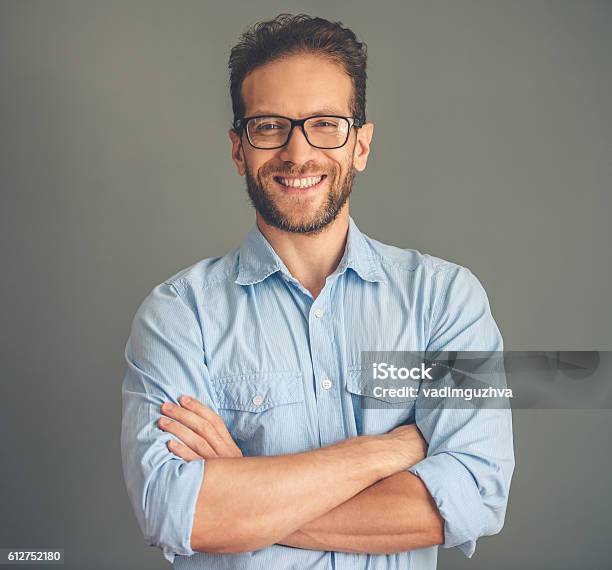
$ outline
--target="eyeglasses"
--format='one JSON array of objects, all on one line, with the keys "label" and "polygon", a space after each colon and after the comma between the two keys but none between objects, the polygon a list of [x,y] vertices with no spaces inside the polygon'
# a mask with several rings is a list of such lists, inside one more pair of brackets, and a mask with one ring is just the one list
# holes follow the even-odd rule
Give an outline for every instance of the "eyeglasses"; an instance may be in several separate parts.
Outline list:
[{"label": "eyeglasses", "polygon": [[247,138],[252,147],[259,149],[276,149],[285,146],[288,142],[295,127],[299,126],[310,145],[316,148],[325,149],[335,149],[344,146],[348,140],[351,127],[360,128],[365,123],[361,120],[356,118],[331,115],[319,116],[313,116],[298,120],[280,116],[263,115],[239,119],[234,122],[234,127],[236,131],[246,130]]}]

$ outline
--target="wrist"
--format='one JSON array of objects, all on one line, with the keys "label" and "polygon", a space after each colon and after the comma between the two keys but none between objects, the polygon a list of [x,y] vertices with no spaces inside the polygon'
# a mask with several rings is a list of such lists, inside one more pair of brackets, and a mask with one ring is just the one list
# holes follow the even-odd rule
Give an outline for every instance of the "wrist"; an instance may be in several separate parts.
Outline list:
[{"label": "wrist", "polygon": [[401,452],[400,442],[389,434],[383,434],[379,435],[374,435],[360,436],[362,447],[371,464],[376,481],[381,480],[407,468],[412,465],[411,459],[406,454]]}]

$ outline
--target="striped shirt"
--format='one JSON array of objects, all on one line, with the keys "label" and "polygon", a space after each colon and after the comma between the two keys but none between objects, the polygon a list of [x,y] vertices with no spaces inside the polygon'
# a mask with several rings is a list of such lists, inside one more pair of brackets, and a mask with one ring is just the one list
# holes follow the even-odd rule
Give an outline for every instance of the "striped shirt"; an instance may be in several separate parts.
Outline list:
[{"label": "striped shirt", "polygon": [[181,569],[242,569],[433,570],[437,564],[437,546],[393,554],[357,554],[300,549],[275,544],[250,553],[218,554],[193,551],[190,542],[195,507],[207,461],[186,461],[171,453],[165,443],[174,436],[157,428],[161,404],[189,394],[219,413],[244,456],[278,455],[310,450],[363,434],[383,434],[402,424],[416,423],[429,445],[427,457],[408,470],[423,480],[444,519],[444,547],[456,546],[471,558],[478,537],[498,532],[503,524],[514,463],[511,410],[420,410],[417,398],[400,409],[376,410],[363,405],[360,379],[362,351],[502,351],[503,344],[482,285],[469,269],[427,254],[386,245],[361,233],[351,217],[344,255],[316,299],[293,277],[255,223],[242,245],[223,257],[204,259],[164,281],[150,292],[135,314],[125,352],[127,368],[122,387],[123,409],[121,444],[124,475],[129,496],[147,545],[158,546],[168,560]]}]

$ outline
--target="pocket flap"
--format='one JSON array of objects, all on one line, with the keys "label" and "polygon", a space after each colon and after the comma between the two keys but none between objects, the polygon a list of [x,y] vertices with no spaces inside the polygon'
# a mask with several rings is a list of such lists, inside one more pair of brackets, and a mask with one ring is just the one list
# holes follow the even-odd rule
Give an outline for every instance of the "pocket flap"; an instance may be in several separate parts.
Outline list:
[{"label": "pocket flap", "polygon": [[253,412],[260,412],[279,405],[301,402],[304,398],[301,372],[290,371],[288,372],[276,372],[256,373],[225,377],[213,380],[213,385],[215,389],[220,408],[233,410]]},{"label": "pocket flap", "polygon": [[[347,378],[347,389],[350,393],[372,399],[391,404],[395,404],[401,407],[409,403],[414,403],[417,397],[408,395],[404,396],[389,396],[383,393],[376,392],[373,388],[377,387],[376,381],[368,377],[364,368],[359,367],[357,368],[349,368]],[[402,384],[398,384],[398,388]]]}]

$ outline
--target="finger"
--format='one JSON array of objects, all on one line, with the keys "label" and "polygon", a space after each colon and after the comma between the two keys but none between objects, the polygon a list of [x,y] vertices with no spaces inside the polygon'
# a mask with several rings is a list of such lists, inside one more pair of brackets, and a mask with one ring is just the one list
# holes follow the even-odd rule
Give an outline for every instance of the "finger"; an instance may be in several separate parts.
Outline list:
[{"label": "finger", "polygon": [[218,452],[225,456],[229,454],[242,456],[240,449],[235,442],[221,417],[217,414],[209,407],[203,404],[193,397],[183,396],[178,400],[183,407],[196,414],[208,422],[215,430],[219,438],[219,443],[223,442],[222,448],[217,449]]},{"label": "finger", "polygon": [[163,430],[176,436],[180,439],[182,443],[188,447],[202,458],[218,457],[218,455],[206,440],[178,421],[169,420],[166,418],[160,418],[158,422],[158,427]]},{"label": "finger", "polygon": [[179,399],[182,406],[197,414],[209,422],[216,431],[219,436],[224,442],[226,446],[226,451],[232,451],[241,456],[242,454],[239,448],[233,439],[222,418],[209,407],[203,404],[196,399],[188,396],[184,396]]},{"label": "finger", "polygon": [[161,407],[162,413],[184,425],[203,438],[218,454],[222,453],[225,446],[223,440],[209,422],[195,413],[179,405],[173,404],[166,402]]},{"label": "finger", "polygon": [[197,459],[201,459],[202,457],[195,453],[189,448],[185,445],[175,440],[170,440],[167,442],[167,446],[170,451],[176,455],[187,461],[192,461]]},{"label": "finger", "polygon": [[185,408],[195,413],[209,422],[222,437],[225,436],[231,437],[221,417],[217,414],[209,407],[205,405],[196,399],[188,396],[182,396],[179,400],[180,404]]}]

